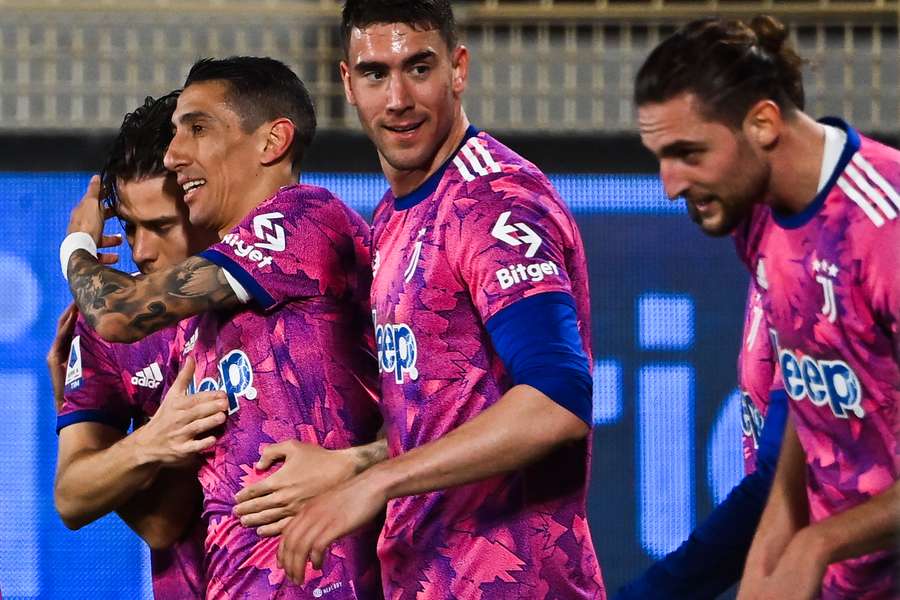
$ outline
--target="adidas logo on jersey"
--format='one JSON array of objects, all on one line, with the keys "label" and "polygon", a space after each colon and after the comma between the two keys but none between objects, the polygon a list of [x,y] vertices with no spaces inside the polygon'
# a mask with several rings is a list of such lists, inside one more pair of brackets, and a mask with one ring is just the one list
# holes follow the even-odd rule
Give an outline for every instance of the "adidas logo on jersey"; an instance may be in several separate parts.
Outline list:
[{"label": "adidas logo on jersey", "polygon": [[453,162],[466,182],[474,181],[476,177],[501,172],[501,168],[484,145],[484,141],[477,137],[471,137],[461,148],[453,160]]},{"label": "adidas logo on jersey", "polygon": [[195,329],[194,332],[190,338],[186,343],[182,353],[183,356],[186,356],[194,350],[199,334],[199,329]]},{"label": "adidas logo on jersey", "polygon": [[134,385],[151,389],[155,389],[163,382],[163,377],[158,363],[154,362],[152,364],[144,368],[133,376],[130,381]]},{"label": "adidas logo on jersey", "polygon": [[866,215],[873,222],[876,227],[881,227],[888,221],[896,219],[900,210],[900,195],[884,177],[858,152],[852,158],[837,181],[839,187]]}]

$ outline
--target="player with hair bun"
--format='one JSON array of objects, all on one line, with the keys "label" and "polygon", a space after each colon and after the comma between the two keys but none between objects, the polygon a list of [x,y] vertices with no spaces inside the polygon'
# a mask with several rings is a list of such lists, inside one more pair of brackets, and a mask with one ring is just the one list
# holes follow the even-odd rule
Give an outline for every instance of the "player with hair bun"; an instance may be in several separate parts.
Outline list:
[{"label": "player with hair bun", "polygon": [[863,136],[839,118],[816,121],[803,112],[801,60],[788,43],[785,27],[772,17],[757,17],[750,23],[714,18],[690,22],[654,49],[639,72],[634,90],[642,141],[658,158],[665,191],[670,198],[684,197],[691,218],[709,235],[734,235],[738,252],[753,276],[772,343],[776,390],[788,399],[789,418],[771,491],[747,558],[739,599],[887,599],[897,598],[900,527],[900,426],[896,409],[900,400],[900,188],[900,152]]}]

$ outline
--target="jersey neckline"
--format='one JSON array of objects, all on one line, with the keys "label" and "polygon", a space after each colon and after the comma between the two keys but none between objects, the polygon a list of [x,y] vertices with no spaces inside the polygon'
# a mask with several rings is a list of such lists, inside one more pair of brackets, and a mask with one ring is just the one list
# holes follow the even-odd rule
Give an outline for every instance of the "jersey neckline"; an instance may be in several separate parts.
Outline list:
[{"label": "jersey neckline", "polygon": [[438,186],[448,166],[453,159],[459,152],[463,145],[471,138],[479,134],[479,130],[473,125],[469,125],[459,145],[455,150],[436,171],[423,182],[419,187],[405,195],[394,198],[394,208],[397,210],[406,210],[418,204],[434,193]]},{"label": "jersey neckline", "polygon": [[837,117],[826,117],[819,120],[820,123],[837,127],[846,133],[847,139],[838,162],[825,185],[808,206],[801,212],[794,214],[783,213],[773,209],[772,214],[775,223],[785,229],[796,229],[808,223],[823,207],[826,199],[853,156],[860,149],[861,141],[859,135],[853,127],[843,120]]}]

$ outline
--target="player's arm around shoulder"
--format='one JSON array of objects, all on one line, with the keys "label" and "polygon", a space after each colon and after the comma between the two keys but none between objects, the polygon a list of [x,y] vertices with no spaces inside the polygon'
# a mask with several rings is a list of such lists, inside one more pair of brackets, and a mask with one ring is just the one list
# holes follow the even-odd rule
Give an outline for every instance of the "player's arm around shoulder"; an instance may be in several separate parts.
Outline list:
[{"label": "player's arm around shoulder", "polygon": [[153,332],[172,325],[184,318],[215,308],[230,308],[241,302],[222,268],[201,257],[192,257],[170,268],[135,277],[105,265],[111,255],[97,253],[96,248],[120,243],[103,234],[104,221],[113,214],[101,204],[99,178],[93,177],[81,202],[72,210],[67,236],[60,248],[61,265],[78,308],[84,317],[103,339],[114,342],[132,342],[143,338]]}]

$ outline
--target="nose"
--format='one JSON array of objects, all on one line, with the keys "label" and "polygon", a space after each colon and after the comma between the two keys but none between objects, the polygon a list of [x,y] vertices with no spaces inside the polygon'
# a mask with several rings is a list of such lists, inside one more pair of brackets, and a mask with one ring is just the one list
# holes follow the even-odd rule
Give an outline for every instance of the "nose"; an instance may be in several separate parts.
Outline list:
[{"label": "nose", "polygon": [[171,171],[177,171],[179,167],[183,167],[188,162],[185,150],[185,145],[183,141],[183,137],[176,132],[169,145],[164,156],[164,166]]},{"label": "nose", "polygon": [[689,184],[678,165],[673,160],[663,159],[660,163],[660,175],[666,196],[671,200],[675,200],[684,194],[689,189]]},{"label": "nose", "polygon": [[388,95],[387,110],[391,112],[401,112],[412,107],[412,99],[403,76],[392,76],[388,84]]},{"label": "nose", "polygon": [[135,263],[142,272],[149,272],[149,267],[157,259],[157,250],[153,235],[147,231],[142,227],[137,227],[134,233],[132,244],[132,257]]}]

